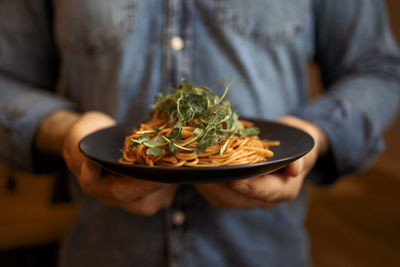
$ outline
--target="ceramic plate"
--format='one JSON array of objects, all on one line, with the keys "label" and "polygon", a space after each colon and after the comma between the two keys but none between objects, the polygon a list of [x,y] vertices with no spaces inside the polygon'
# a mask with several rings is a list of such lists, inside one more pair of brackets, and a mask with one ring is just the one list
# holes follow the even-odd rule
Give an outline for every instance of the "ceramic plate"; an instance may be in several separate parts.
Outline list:
[{"label": "ceramic plate", "polygon": [[272,172],[278,170],[309,152],[314,147],[314,141],[310,135],[296,128],[270,121],[256,120],[251,120],[261,131],[260,137],[263,139],[276,140],[280,141],[280,146],[270,148],[275,154],[265,162],[246,165],[241,165],[214,167],[173,167],[155,166],[151,167],[146,165],[132,164],[130,165],[117,162],[122,155],[121,150],[125,137],[129,135],[131,131],[136,126],[128,125],[118,125],[95,132],[83,138],[79,144],[79,149],[84,156],[98,163],[105,169],[111,172],[119,175],[128,176],[143,180],[182,184],[211,183],[228,181],[247,178],[258,175]]}]

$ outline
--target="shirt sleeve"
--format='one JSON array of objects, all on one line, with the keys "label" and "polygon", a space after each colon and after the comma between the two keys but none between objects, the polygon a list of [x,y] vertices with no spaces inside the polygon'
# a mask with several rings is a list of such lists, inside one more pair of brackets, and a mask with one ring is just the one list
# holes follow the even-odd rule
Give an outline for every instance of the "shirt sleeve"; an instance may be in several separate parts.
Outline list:
[{"label": "shirt sleeve", "polygon": [[0,1],[0,141],[0,160],[11,166],[30,171],[34,169],[33,146],[36,131],[42,119],[57,109],[75,109],[74,104],[55,94],[55,88],[58,72],[58,60],[52,34],[51,15],[51,8],[46,1],[25,0],[17,0],[13,1]]},{"label": "shirt sleeve", "polygon": [[383,3],[379,0],[356,0],[352,1],[342,0],[323,0],[315,2],[315,60],[320,67],[323,85],[326,91],[322,97],[310,103],[297,112],[298,116],[315,123],[320,126],[327,136],[331,147],[330,161],[322,159],[316,166],[314,172],[320,173],[317,183],[324,184],[329,184],[339,177],[366,169],[383,148],[382,133],[395,116],[399,106],[400,98],[400,59],[397,48],[389,27]]}]

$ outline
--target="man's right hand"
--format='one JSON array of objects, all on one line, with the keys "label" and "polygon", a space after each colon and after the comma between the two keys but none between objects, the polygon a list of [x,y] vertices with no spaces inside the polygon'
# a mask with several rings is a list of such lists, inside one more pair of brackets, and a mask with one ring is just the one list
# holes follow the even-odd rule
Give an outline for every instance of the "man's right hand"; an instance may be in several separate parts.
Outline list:
[{"label": "man's right hand", "polygon": [[[128,177],[117,176],[107,172],[103,171],[101,167],[83,156],[78,149],[78,144],[81,139],[90,133],[115,124],[115,120],[103,113],[99,112],[88,112],[79,116],[75,113],[67,111],[57,111],[45,119],[41,125],[38,134],[42,141],[37,143],[45,147],[46,142],[54,142],[63,144],[59,151],[62,155],[70,171],[76,176],[81,187],[85,193],[98,199],[106,204],[119,207],[131,213],[139,215],[151,215],[155,213],[160,209],[169,207],[173,200],[176,189],[176,185],[143,181]],[[70,127],[58,127],[66,133],[60,133],[56,135],[52,134],[46,136],[47,129],[46,124],[54,126],[49,129],[53,131],[64,121],[71,121]],[[56,138],[61,138],[64,140],[53,140]],[[66,120],[70,113],[70,120]],[[73,115],[76,119],[71,119]]]}]

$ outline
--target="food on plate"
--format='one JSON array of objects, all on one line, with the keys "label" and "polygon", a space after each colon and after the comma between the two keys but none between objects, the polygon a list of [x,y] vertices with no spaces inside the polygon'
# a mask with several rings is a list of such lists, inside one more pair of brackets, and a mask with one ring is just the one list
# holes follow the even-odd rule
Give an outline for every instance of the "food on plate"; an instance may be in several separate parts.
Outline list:
[{"label": "food on plate", "polygon": [[209,87],[186,83],[181,83],[168,95],[158,94],[152,107],[154,110],[150,121],[140,124],[139,128],[133,129],[130,135],[125,138],[122,151],[123,154],[119,161],[128,164],[146,164],[150,166],[184,166],[203,167],[248,164],[266,161],[274,155],[270,147],[279,145],[279,141],[262,140],[258,137],[260,130],[249,121],[240,120],[237,112],[232,111],[230,102],[225,99],[231,85],[225,85],[224,93],[220,96],[214,95]]}]

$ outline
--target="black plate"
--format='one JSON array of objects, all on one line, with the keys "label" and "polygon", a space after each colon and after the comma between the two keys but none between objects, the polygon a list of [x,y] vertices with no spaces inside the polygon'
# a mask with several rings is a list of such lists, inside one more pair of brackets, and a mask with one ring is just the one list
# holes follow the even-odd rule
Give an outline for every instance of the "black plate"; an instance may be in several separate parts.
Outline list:
[{"label": "black plate", "polygon": [[123,145],[124,138],[129,135],[134,126],[130,125],[119,125],[101,130],[89,135],[81,140],[79,144],[79,149],[84,156],[98,163],[105,169],[113,173],[126,176],[131,176],[135,178],[150,181],[155,181],[169,183],[191,184],[202,183],[210,183],[227,181],[246,178],[275,171],[306,154],[314,147],[314,141],[310,135],[298,129],[274,122],[258,120],[251,120],[261,131],[260,137],[264,139],[275,140],[280,140],[280,146],[270,148],[275,154],[268,161],[254,164],[214,167],[173,167],[155,166],[151,167],[146,165],[131,164],[131,165],[119,163],[118,160],[122,155],[120,150]]}]

